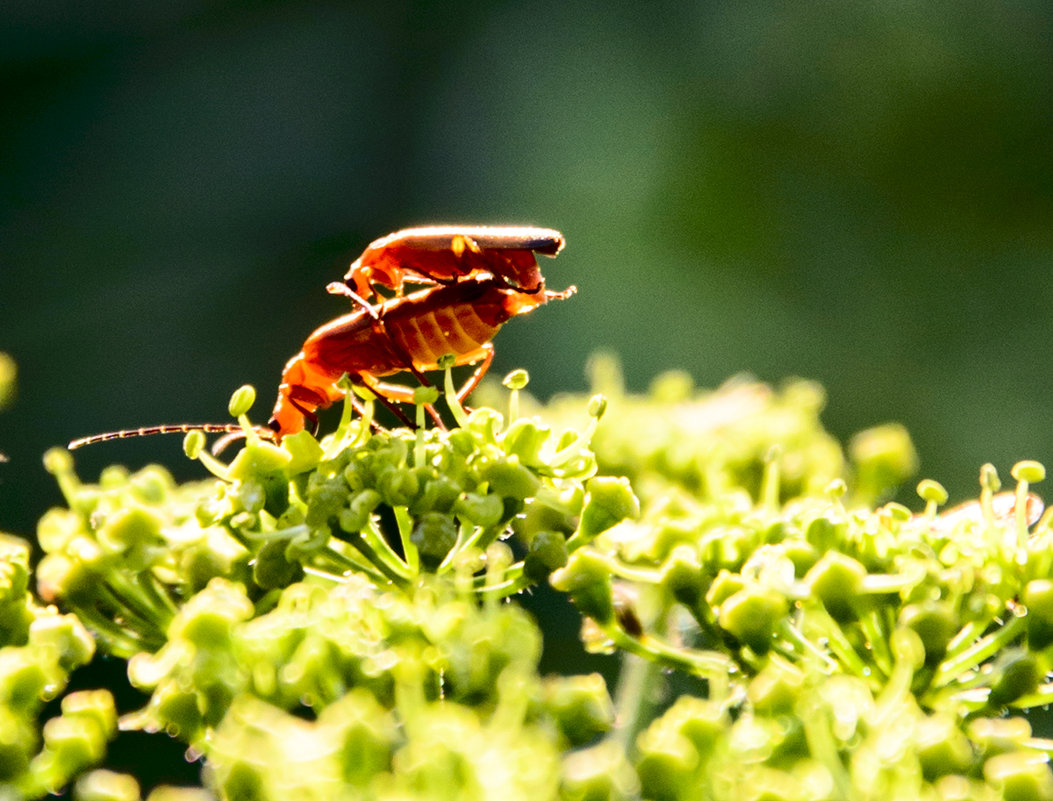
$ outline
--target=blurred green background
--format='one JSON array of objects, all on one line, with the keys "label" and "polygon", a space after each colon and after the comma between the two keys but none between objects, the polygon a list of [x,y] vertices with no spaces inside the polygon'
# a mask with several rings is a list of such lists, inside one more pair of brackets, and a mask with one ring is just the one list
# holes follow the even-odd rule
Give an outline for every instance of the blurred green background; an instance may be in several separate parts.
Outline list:
[{"label": "blurred green background", "polygon": [[[584,360],[599,347],[621,353],[630,387],[641,390],[663,368],[684,367],[705,387],[745,370],[769,381],[800,374],[829,388],[828,426],[840,436],[886,420],[902,420],[916,437],[924,474],[942,480],[957,498],[974,495],[978,466],[989,459],[1003,471],[1024,456],[1053,463],[1053,375],[1049,369],[1053,300],[1053,7],[1048,1],[896,3],[626,2],[211,2],[111,3],[52,0],[6,4],[0,14],[3,125],[0,134],[0,344],[20,365],[18,404],[0,418],[0,526],[26,535],[57,494],[39,462],[45,448],[88,433],[161,422],[225,420],[228,393],[246,381],[261,391],[255,417],[266,420],[282,366],[313,328],[347,307],[323,291],[372,238],[409,225],[438,222],[529,223],[560,228],[569,242],[562,257],[543,266],[554,289],[575,282],[579,295],[510,324],[498,337],[495,374],[524,365],[538,394],[584,389]],[[164,461],[183,478],[201,473],[182,459],[178,437],[102,445],[77,454],[82,474],[92,479],[106,463]]]},{"label": "blurred green background", "polygon": [[[859,3],[639,2],[215,2],[117,3],[43,0],[3,4],[0,15],[0,344],[20,365],[19,398],[0,423],[0,528],[26,535],[59,494],[39,461],[45,448],[85,434],[160,422],[224,421],[229,393],[244,382],[260,389],[255,419],[266,420],[283,365],[313,328],[348,308],[323,290],[372,239],[402,227],[435,222],[528,223],[560,228],[569,242],[559,260],[543,263],[552,288],[577,283],[579,295],[513,322],[498,335],[495,374],[526,366],[538,395],[585,388],[584,361],[599,347],[620,353],[630,387],[641,391],[661,369],[686,367],[704,387],[746,370],[769,382],[795,375],[817,379],[829,389],[826,423],[840,437],[887,420],[903,421],[915,436],[925,475],[941,480],[958,499],[974,496],[979,464],[992,460],[1003,473],[1020,457],[1053,462],[1053,276],[1053,5],[1047,0]],[[174,438],[116,442],[77,453],[81,474],[92,480],[106,463],[166,462],[181,479],[202,475]],[[147,745],[125,738],[113,747],[116,765],[136,764]],[[573,639],[574,618],[563,612],[563,637]]]}]

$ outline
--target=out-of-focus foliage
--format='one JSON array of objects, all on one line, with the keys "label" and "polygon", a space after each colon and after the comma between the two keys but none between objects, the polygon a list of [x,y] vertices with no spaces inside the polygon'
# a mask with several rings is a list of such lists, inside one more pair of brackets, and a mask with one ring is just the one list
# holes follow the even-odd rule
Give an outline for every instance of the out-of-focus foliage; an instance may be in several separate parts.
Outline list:
[{"label": "out-of-focus foliage", "polygon": [[[17,407],[0,421],[0,451],[32,466],[46,448],[87,433],[158,422],[209,419],[233,383],[249,382],[269,393],[308,332],[347,307],[321,293],[374,238],[408,225],[441,222],[534,223],[561,229],[569,244],[550,272],[552,285],[578,284],[578,297],[505,329],[497,339],[497,370],[526,365],[541,397],[581,385],[581,365],[596,347],[622,354],[628,387],[639,392],[661,368],[684,368],[708,387],[744,370],[772,382],[794,374],[820,382],[833,400],[825,422],[839,438],[889,418],[908,425],[932,474],[958,498],[970,491],[974,466],[988,459],[1003,469],[1025,455],[1048,460],[1053,446],[1053,374],[1043,369],[1052,336],[1053,127],[1049,120],[1053,7],[1048,1],[933,0],[923,3],[608,2],[601,8],[583,0],[309,3],[113,3],[56,1],[0,8],[0,71],[4,125],[0,133],[0,344],[29,376]],[[54,497],[46,474],[27,468],[18,491],[0,483],[0,507],[9,526],[25,534]],[[156,458],[150,445],[127,443],[121,458],[140,465]],[[108,457],[86,453],[81,462],[97,473]]]}]

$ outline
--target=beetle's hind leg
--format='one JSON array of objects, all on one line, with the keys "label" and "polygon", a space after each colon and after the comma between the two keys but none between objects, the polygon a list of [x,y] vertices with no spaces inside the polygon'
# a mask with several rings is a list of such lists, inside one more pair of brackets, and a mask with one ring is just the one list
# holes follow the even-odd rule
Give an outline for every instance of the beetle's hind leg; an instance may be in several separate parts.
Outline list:
[{"label": "beetle's hind leg", "polygon": [[485,343],[479,349],[482,353],[482,361],[476,368],[473,373],[457,392],[457,401],[462,402],[476,388],[491,366],[494,356],[494,348],[492,343]]}]

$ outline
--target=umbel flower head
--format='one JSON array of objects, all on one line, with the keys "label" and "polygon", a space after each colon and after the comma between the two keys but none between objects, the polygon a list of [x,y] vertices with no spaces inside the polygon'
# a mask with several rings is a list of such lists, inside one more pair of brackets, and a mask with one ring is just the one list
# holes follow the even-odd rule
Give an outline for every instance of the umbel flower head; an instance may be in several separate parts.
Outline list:
[{"label": "umbel flower head", "polygon": [[[509,375],[504,395],[469,412],[453,402],[449,429],[427,423],[436,392],[418,392],[417,429],[376,427],[369,398],[320,441],[305,432],[268,442],[247,420],[253,392],[239,390],[230,406],[245,430],[241,447],[228,463],[205,450],[201,434],[188,435],[185,447],[215,478],[180,486],[161,468],[105,470],[97,484],[81,483],[64,451],[46,458],[68,501],[41,520],[38,585],[44,598],[74,612],[104,653],[128,659],[129,678],[148,698],[121,726],[178,737],[203,759],[205,782],[219,798],[509,798],[570,799],[1053,798],[1052,745],[1034,734],[1023,711],[1048,704],[1053,653],[1053,534],[1033,488],[1045,471],[1034,461],[1014,466],[1015,488],[1002,492],[994,467],[983,468],[979,499],[946,510],[947,491],[930,479],[918,484],[918,512],[888,501],[890,488],[914,471],[917,457],[902,427],[882,426],[860,433],[845,451],[819,424],[823,393],[808,381],[775,389],[740,378],[713,392],[696,390],[680,372],[660,377],[646,396],[627,393],[610,361],[594,369],[594,396],[564,396],[542,406],[524,393],[524,375]],[[541,678],[542,631],[516,602],[518,594],[543,582],[566,596],[583,614],[582,638],[588,650],[624,657],[615,703],[600,675]],[[98,772],[83,779],[84,793],[115,783]],[[7,616],[12,632],[25,630],[25,614]],[[11,585],[29,581],[15,566]]]}]

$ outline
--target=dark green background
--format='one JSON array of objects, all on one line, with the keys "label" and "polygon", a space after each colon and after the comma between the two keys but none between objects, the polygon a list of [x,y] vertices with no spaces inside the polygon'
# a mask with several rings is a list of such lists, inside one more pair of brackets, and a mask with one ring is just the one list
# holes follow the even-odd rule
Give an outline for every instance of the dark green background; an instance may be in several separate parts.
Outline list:
[{"label": "dark green background", "polygon": [[[283,363],[314,327],[347,307],[322,291],[371,238],[408,225],[450,221],[534,223],[563,229],[569,245],[558,261],[544,263],[551,286],[579,285],[579,296],[516,321],[498,336],[497,372],[525,365],[539,394],[584,387],[583,362],[598,347],[621,353],[631,387],[642,388],[661,368],[686,367],[705,386],[744,370],[770,381],[797,374],[820,380],[830,392],[827,422],[838,435],[894,418],[915,434],[926,473],[966,496],[984,460],[1005,469],[1019,457],[1049,459],[1053,444],[1053,379],[1050,372],[1053,221],[1053,8],[1049,3],[559,3],[184,3],[142,4],[26,3],[5,9],[1,29],[3,127],[0,133],[0,344],[21,367],[19,402],[0,419],[2,525],[25,534],[54,495],[38,459],[45,448],[82,434],[149,423],[225,419],[226,398],[243,381],[260,388],[259,420],[266,418]],[[178,439],[100,446],[77,457],[87,476],[107,462],[161,459],[181,469]]]},{"label": "dark green background", "polygon": [[[796,374],[821,380],[831,395],[825,421],[839,435],[894,418],[916,436],[924,471],[963,497],[973,493],[978,465],[990,459],[1004,472],[1019,457],[1053,460],[1053,376],[1050,371],[1053,229],[1053,7],[1049,2],[806,3],[554,2],[514,3],[93,3],[55,1],[5,4],[0,25],[3,124],[0,130],[0,344],[21,366],[18,406],[0,417],[0,522],[23,534],[56,495],[39,464],[43,449],[82,434],[149,423],[224,419],[227,396],[244,381],[260,388],[256,418],[266,419],[283,363],[314,327],[347,307],[322,291],[371,238],[411,224],[453,221],[531,223],[561,228],[569,243],[560,259],[545,264],[551,286],[579,285],[579,296],[514,322],[498,336],[497,373],[525,365],[539,394],[584,387],[583,362],[598,347],[621,353],[631,387],[642,389],[661,368],[684,367],[710,387],[741,370],[771,381]],[[77,457],[87,477],[111,461],[164,460],[186,475],[177,438],[102,445]]]}]

